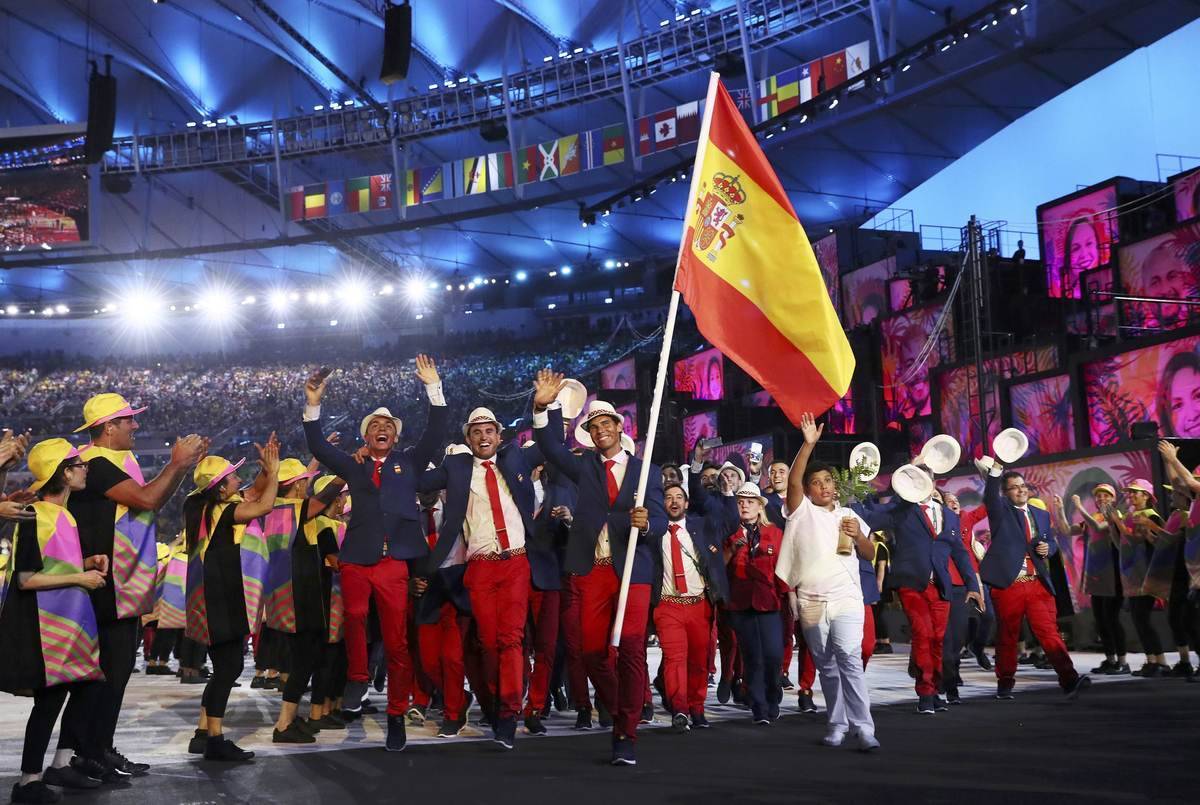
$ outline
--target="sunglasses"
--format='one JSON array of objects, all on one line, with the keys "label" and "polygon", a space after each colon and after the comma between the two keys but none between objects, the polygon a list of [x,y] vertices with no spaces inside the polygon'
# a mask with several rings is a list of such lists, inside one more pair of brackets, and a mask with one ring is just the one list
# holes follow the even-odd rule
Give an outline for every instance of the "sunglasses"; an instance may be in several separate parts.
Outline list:
[{"label": "sunglasses", "polygon": [[82,461],[78,461],[76,462],[69,463],[65,465],[65,469],[72,469],[82,467],[86,467],[86,462]]}]

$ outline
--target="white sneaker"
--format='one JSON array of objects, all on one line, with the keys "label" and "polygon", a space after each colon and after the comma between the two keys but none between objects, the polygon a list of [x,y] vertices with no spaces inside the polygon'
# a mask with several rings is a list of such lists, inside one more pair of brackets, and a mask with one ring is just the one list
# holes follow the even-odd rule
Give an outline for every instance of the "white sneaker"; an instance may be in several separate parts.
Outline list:
[{"label": "white sneaker", "polygon": [[873,733],[859,730],[857,734],[857,749],[861,752],[871,752],[880,748],[881,746],[879,742],[875,737]]},{"label": "white sneaker", "polygon": [[846,736],[846,731],[838,729],[832,729],[826,734],[822,740],[822,744],[829,747],[838,747],[842,745]]}]

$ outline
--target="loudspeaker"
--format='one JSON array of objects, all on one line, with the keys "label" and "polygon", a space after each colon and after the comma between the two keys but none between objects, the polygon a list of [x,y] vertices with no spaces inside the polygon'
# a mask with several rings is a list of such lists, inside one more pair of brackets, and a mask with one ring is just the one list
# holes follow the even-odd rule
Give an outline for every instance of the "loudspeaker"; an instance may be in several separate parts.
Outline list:
[{"label": "loudspeaker", "polygon": [[480,126],[480,134],[483,140],[489,142],[499,142],[508,140],[508,129],[504,122],[493,120],[486,120]]},{"label": "loudspeaker", "polygon": [[130,192],[132,188],[132,183],[126,175],[103,173],[100,178],[101,187],[106,193],[113,194],[126,194]]},{"label": "loudspeaker", "polygon": [[386,85],[406,79],[411,56],[412,8],[406,1],[404,5],[390,6],[385,10],[384,21],[384,43],[380,79]]},{"label": "loudspeaker", "polygon": [[111,150],[115,123],[116,103],[116,80],[111,74],[111,55],[105,55],[106,74],[99,74],[96,62],[92,62],[92,72],[89,79],[88,106],[88,116],[85,140],[85,161],[90,164],[100,162],[105,152]]}]

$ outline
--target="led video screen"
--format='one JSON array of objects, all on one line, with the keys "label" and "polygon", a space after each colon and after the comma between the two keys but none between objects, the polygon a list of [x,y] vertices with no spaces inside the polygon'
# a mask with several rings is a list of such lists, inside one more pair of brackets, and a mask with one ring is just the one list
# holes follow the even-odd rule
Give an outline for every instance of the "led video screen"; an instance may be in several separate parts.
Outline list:
[{"label": "led video screen", "polygon": [[1029,455],[1048,454],[1073,450],[1076,446],[1075,433],[1075,418],[1070,391],[1070,377],[1066,373],[1009,385],[1009,420],[1013,426],[1025,433],[1029,440]]},{"label": "led video screen", "polygon": [[1172,184],[1174,194],[1176,213],[1176,220],[1180,222],[1187,221],[1200,216],[1200,168],[1191,172],[1173,179]]},{"label": "led video screen", "polygon": [[849,273],[841,278],[843,302],[843,322],[847,329],[870,323],[888,312],[887,281],[895,272],[895,257],[890,257]]},{"label": "led video screen", "polygon": [[635,359],[631,357],[606,366],[601,371],[601,390],[630,390],[636,388]]},{"label": "led video screen", "polygon": [[1113,444],[1129,436],[1130,426],[1138,421],[1157,420],[1162,436],[1200,439],[1200,336],[1191,336],[1177,340],[1132,350],[1084,364],[1082,370],[1090,440],[1095,446]]},{"label": "led video screen", "polygon": [[836,233],[832,233],[811,244],[819,266],[836,315],[840,316],[840,274],[839,270]]},{"label": "led video screen", "polygon": [[945,305],[938,304],[909,310],[881,321],[883,394],[886,420],[910,419],[931,414],[930,371],[944,360],[953,361],[951,322],[947,316],[946,327],[926,354],[924,349]]},{"label": "led video screen", "polygon": [[711,348],[676,361],[674,365],[674,390],[678,392],[691,393],[695,400],[721,400],[724,395],[724,367],[722,354],[715,348]]},{"label": "led video screen", "polygon": [[1085,271],[1110,264],[1114,242],[1118,239],[1116,214],[1111,212],[1118,204],[1116,185],[1101,188],[1066,201],[1049,203],[1039,206],[1037,214],[1042,246],[1041,254],[1047,274],[1048,292],[1051,297],[1080,298],[1080,276]]},{"label": "led video screen", "polygon": [[692,414],[682,418],[683,455],[685,459],[690,459],[693,449],[698,441],[715,438],[719,435],[718,430],[717,413],[714,411]]},{"label": "led video screen", "polygon": [[[1196,300],[1200,295],[1200,224],[1189,224],[1177,228],[1170,232],[1131,244],[1123,244],[1119,250],[1118,261],[1122,287],[1126,295],[1159,299]],[[1150,331],[1177,329],[1200,320],[1200,308],[1185,305],[1143,301],[1122,302],[1122,324]]]}]

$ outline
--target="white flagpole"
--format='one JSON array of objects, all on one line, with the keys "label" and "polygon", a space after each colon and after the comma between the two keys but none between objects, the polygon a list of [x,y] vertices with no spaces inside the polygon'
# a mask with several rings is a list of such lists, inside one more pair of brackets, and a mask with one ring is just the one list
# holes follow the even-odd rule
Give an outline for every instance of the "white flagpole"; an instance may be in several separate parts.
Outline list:
[{"label": "white flagpole", "polygon": [[[679,291],[673,289],[669,304],[649,418],[649,424],[635,499],[635,507],[641,507],[644,501],[662,400],[680,297]],[[698,141],[698,147],[692,172],[689,193],[683,217],[683,226],[676,271],[687,244],[688,223],[693,213],[700,181],[700,172],[708,142],[711,119],[720,81],[719,73],[711,72],[706,99],[706,104]],[[626,610],[637,541],[637,529],[631,528],[628,539],[616,614],[614,621],[610,644],[615,647],[619,645]]]}]

